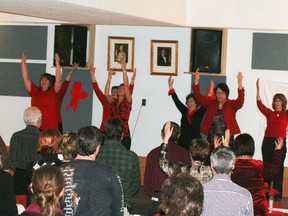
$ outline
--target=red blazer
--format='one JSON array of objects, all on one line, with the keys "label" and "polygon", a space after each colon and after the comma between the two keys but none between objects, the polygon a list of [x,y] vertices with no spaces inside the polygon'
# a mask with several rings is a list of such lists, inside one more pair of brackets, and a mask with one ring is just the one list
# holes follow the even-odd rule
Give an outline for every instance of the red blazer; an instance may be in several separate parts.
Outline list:
[{"label": "red blazer", "polygon": [[[238,98],[234,100],[227,99],[222,108],[223,113],[227,129],[229,129],[231,135],[237,134],[241,132],[237,122],[236,119],[236,112],[243,106],[244,102],[244,92],[245,92],[244,88],[240,89],[242,90],[238,89]],[[209,132],[212,125],[214,116],[218,109],[218,101],[216,100],[211,100],[211,99],[204,96],[200,93],[200,87],[199,83],[198,85],[193,84],[193,89],[195,96],[196,100],[204,107],[206,108],[206,113],[203,120],[200,131],[205,134],[207,135]]]}]

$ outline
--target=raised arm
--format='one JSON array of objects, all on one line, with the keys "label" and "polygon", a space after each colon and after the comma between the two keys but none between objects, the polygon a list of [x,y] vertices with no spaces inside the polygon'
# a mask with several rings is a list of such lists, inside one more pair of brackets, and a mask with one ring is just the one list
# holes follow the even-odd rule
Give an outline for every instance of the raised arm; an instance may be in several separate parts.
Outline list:
[{"label": "raised arm", "polygon": [[238,85],[238,89],[240,89],[240,91],[243,87],[242,83],[243,79],[243,77],[242,72],[239,71],[237,75]]},{"label": "raised arm", "polygon": [[258,78],[256,84],[256,95],[257,101],[260,101],[261,100],[260,93],[260,83],[259,82],[260,78]]},{"label": "raised arm", "polygon": [[62,74],[60,66],[60,58],[58,54],[56,52],[54,56],[55,60],[56,68],[56,74],[55,72],[56,78],[54,86],[55,92],[58,93],[60,91],[62,82]]},{"label": "raised arm", "polygon": [[27,59],[27,55],[24,51],[22,54],[21,63],[20,62],[21,66],[22,76],[24,83],[24,85],[27,91],[30,93],[31,89],[31,82],[32,82],[28,74],[27,64],[26,63]]},{"label": "raised arm", "polygon": [[110,104],[114,101],[114,98],[109,94],[110,90],[110,86],[112,78],[113,72],[113,71],[110,67],[108,74],[108,76],[104,91],[104,95],[105,95],[107,99]]},{"label": "raised arm", "polygon": [[79,66],[79,63],[74,63],[71,70],[70,71],[66,77],[66,81],[70,82],[69,81],[71,80],[72,76],[75,71],[75,69],[76,71]]},{"label": "raised arm", "polygon": [[195,77],[194,84],[197,85],[199,84],[200,80],[200,75],[199,68],[197,68],[195,73]]},{"label": "raised arm", "polygon": [[123,60],[122,58],[121,63],[121,64],[123,72],[123,82],[125,91],[125,95],[126,99],[130,104],[132,101],[131,90],[130,92],[128,77],[126,69],[126,64],[127,64],[124,58]]}]

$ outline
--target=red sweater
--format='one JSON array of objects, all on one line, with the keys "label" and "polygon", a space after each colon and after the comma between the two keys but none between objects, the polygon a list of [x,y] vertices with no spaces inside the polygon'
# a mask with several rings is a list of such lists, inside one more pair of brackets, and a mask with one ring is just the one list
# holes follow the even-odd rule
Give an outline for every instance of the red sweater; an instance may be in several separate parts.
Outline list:
[{"label": "red sweater", "polygon": [[286,131],[288,123],[288,110],[284,111],[274,111],[268,108],[263,104],[261,100],[257,100],[257,105],[262,114],[266,117],[267,121],[267,126],[265,132],[265,137],[275,137],[273,138],[281,137],[286,138]]},{"label": "red sweater", "polygon": [[54,87],[52,87],[48,90],[47,91],[43,91],[37,86],[32,82],[31,85],[31,90],[29,94],[30,94],[31,98],[31,106],[35,106],[39,108],[42,114],[42,124],[40,129],[43,130],[49,128],[53,128],[58,129],[57,107],[57,100],[58,95],[55,91]]},{"label": "red sweater", "polygon": [[[244,88],[240,89],[242,90],[238,89],[238,99],[234,100],[227,99],[225,103],[224,102],[223,107],[222,109],[227,129],[231,130],[230,131],[230,134],[233,135],[241,132],[237,122],[236,119],[236,112],[243,106],[244,102],[244,92],[245,92]],[[217,100],[212,100],[207,97],[202,95],[200,92],[200,85],[195,85],[194,83],[193,88],[196,100],[204,107],[206,108],[206,113],[203,120],[200,131],[205,134],[207,135],[209,132],[213,122],[214,116],[218,109],[219,105]]]},{"label": "red sweater", "polygon": [[101,131],[104,131],[104,126],[107,120],[110,119],[111,115],[110,113],[111,111],[111,106],[106,97],[100,89],[97,82],[93,83],[92,83],[94,91],[95,92],[103,107],[102,122],[100,128]]}]

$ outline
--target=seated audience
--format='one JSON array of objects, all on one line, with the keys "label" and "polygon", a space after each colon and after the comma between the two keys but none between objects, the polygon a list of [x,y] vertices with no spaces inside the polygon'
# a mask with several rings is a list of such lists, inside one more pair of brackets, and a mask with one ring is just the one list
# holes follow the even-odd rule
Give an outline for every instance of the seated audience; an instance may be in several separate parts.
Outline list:
[{"label": "seated audience", "polygon": [[[195,138],[197,139],[193,139],[189,147],[189,151],[192,159],[191,163],[187,165],[183,165],[176,168],[181,172],[186,172],[190,173],[190,175],[194,177],[202,183],[209,181],[212,177],[212,172],[209,166],[205,166],[204,163],[208,156],[210,151],[210,145],[208,141],[204,139],[200,138]],[[169,176],[174,173],[175,164],[171,163],[167,158],[168,146],[168,141],[170,137],[173,132],[173,128],[171,126],[171,122],[167,122],[165,126],[165,135],[163,139],[163,143],[161,146],[161,150],[159,154],[159,165],[162,170]]]},{"label": "seated audience", "polygon": [[76,147],[77,151],[77,155],[75,159],[62,165],[61,170],[64,176],[65,188],[64,198],[61,206],[65,215],[74,215],[89,216],[93,215],[114,216],[123,216],[124,206],[123,193],[119,175],[115,169],[108,165],[95,161],[97,155],[98,155],[102,141],[102,132],[97,128],[93,126],[87,126],[80,129],[77,134],[77,143]]},{"label": "seated audience", "polygon": [[[144,180],[144,188],[146,193],[151,196],[151,200],[150,215],[152,215],[162,212],[159,208],[161,201],[161,190],[163,182],[168,178],[166,174],[161,170],[158,164],[158,159],[161,148],[160,145],[149,152],[146,159],[146,164]],[[173,130],[168,142],[168,151],[167,156],[168,160],[172,163],[180,162],[186,164],[191,163],[189,152],[183,148],[177,145],[177,141],[180,134],[180,129],[179,125],[174,122],[171,122],[171,126]],[[161,131],[162,138],[166,137],[165,136],[165,128],[166,122]]]},{"label": "seated audience", "polygon": [[252,195],[255,215],[263,216],[268,215],[268,207],[267,205],[264,187],[264,182],[271,180],[280,170],[283,158],[283,154],[281,150],[283,143],[283,138],[279,138],[275,143],[275,148],[272,162],[271,164],[265,163],[260,160],[253,159],[255,148],[253,137],[248,134],[243,133],[237,136],[234,141],[233,148],[234,152],[237,157],[234,170],[231,178],[233,182],[249,190]]},{"label": "seated audience", "polygon": [[59,168],[49,165],[45,165],[35,171],[33,175],[31,184],[30,186],[31,192],[33,195],[33,201],[25,210],[20,216],[41,216],[45,215],[50,216],[62,216],[63,212],[59,208],[59,199],[63,196],[64,192],[64,179],[62,174]]},{"label": "seated audience", "polygon": [[97,157],[96,161],[98,161],[110,165],[116,169],[121,179],[124,194],[124,198],[125,210],[129,212],[132,207],[133,203],[133,196],[137,191],[139,187],[140,183],[140,172],[139,161],[138,157],[135,153],[131,151],[126,149],[121,143],[122,135],[123,137],[124,127],[120,119],[112,119],[114,118],[108,120],[105,124],[105,128],[104,130],[105,134],[105,138],[104,143]]},{"label": "seated audience", "polygon": [[10,171],[9,170],[11,167],[9,156],[7,149],[7,147],[4,142],[1,136],[0,137],[0,154],[2,158],[2,167],[3,165],[2,169],[6,171]]},{"label": "seated audience", "polygon": [[195,178],[191,176],[187,173],[181,173],[175,176],[173,175],[164,181],[162,188],[162,202],[160,208],[165,212],[165,216],[198,216],[201,214],[203,206],[204,197],[202,184]]},{"label": "seated audience", "polygon": [[46,130],[42,131],[39,137],[38,144],[38,152],[42,155],[42,159],[38,161],[30,163],[27,167],[27,175],[29,179],[31,179],[34,171],[38,169],[40,167],[44,165],[48,165],[59,166],[62,164],[63,157],[61,153],[60,145],[62,142],[62,136],[61,132],[57,129],[44,129]]},{"label": "seated audience", "polygon": [[77,155],[76,147],[77,137],[77,132],[73,131],[68,131],[63,134],[63,139],[61,144],[60,145],[61,150],[63,155],[63,162],[67,162],[74,159]]},{"label": "seated audience", "polygon": [[[234,167],[235,160],[235,156],[233,152],[230,148],[226,147],[218,147],[213,150],[210,158],[213,177],[209,182],[203,184],[204,190],[204,204],[203,211],[201,215],[206,216],[229,216],[233,215],[249,216],[253,216],[253,203],[251,194],[248,190],[232,182],[230,178],[232,171]],[[226,140],[230,140],[230,138]]]},{"label": "seated audience", "polygon": [[7,172],[3,170],[2,157],[1,153],[0,155],[0,195],[1,199],[0,204],[0,215],[6,216],[6,215],[10,216],[14,216],[18,215],[15,196],[13,183],[13,179],[11,175]]},{"label": "seated audience", "polygon": [[42,115],[40,110],[36,107],[30,107],[25,109],[23,117],[26,127],[25,129],[19,131],[14,133],[11,138],[10,143],[10,151],[9,153],[11,165],[14,171],[14,186],[16,195],[20,195],[24,194],[28,195],[28,187],[31,181],[27,177],[26,172],[27,166],[32,162],[38,161],[43,157],[39,154],[37,150],[38,146],[38,140],[40,133],[39,129],[41,125],[42,121]]}]

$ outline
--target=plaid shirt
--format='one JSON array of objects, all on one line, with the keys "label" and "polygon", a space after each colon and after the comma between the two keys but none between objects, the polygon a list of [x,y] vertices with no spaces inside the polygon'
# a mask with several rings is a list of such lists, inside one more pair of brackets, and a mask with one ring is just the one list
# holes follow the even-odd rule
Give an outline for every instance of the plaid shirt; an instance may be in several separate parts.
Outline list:
[{"label": "plaid shirt", "polygon": [[137,155],[133,152],[127,149],[122,145],[120,141],[114,140],[106,140],[101,148],[99,153],[96,159],[96,161],[111,165],[112,167],[116,169],[120,177],[123,188],[124,194],[124,203],[130,207],[132,207],[132,197],[137,191],[139,187],[140,181],[140,175],[139,160]]},{"label": "plaid shirt", "polygon": [[162,143],[161,145],[161,149],[158,160],[160,168],[169,176],[173,174],[173,171],[177,171],[176,168],[180,165],[180,171],[183,172],[187,172],[201,182],[202,184],[211,180],[212,176],[212,172],[209,166],[206,166],[202,163],[198,161],[194,161],[187,165],[180,164],[179,163],[174,164],[168,161],[167,154],[167,144]]}]

